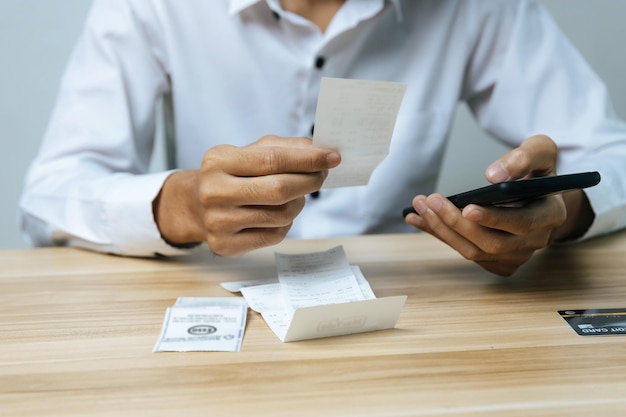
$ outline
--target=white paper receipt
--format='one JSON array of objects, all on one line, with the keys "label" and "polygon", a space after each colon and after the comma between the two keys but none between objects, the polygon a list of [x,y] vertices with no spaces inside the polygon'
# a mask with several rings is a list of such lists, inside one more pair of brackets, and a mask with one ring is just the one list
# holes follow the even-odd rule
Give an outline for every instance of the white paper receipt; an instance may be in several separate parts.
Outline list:
[{"label": "white paper receipt", "polygon": [[231,351],[236,352],[240,350],[245,328],[248,304],[243,297],[205,297],[192,298],[180,297],[174,306],[167,309],[161,333],[152,352],[171,351],[185,352],[190,351]]},{"label": "white paper receipt", "polygon": [[377,299],[359,267],[349,264],[342,246],[337,246],[325,251],[299,254],[276,253],[275,257],[278,271],[278,280],[264,280],[260,285],[249,285],[245,282],[222,286],[232,288],[239,288],[251,309],[261,314],[266,323],[281,341],[287,342],[394,328],[407,296],[388,297]]},{"label": "white paper receipt", "polygon": [[324,304],[333,304],[345,302],[359,301],[364,299],[359,283],[346,257],[343,247],[338,246],[326,251],[302,254],[287,254],[275,253],[279,282],[289,309],[292,314],[298,308]]},{"label": "white paper receipt", "polygon": [[314,128],[313,143],[314,147],[335,149],[342,155],[342,162],[338,167],[331,169],[322,188],[363,185],[367,184],[373,171],[387,155],[397,116],[407,85],[402,83],[331,78],[324,77],[321,81],[320,90],[318,98]]}]

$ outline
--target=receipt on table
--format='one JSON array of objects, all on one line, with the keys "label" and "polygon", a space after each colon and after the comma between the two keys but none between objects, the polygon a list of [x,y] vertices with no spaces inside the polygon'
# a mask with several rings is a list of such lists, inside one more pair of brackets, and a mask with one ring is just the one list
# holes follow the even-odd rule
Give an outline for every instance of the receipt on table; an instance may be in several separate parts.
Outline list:
[{"label": "receipt on table", "polygon": [[243,297],[190,297],[180,297],[174,306],[167,309],[161,333],[152,352],[169,351],[239,351],[245,328],[248,304]]},{"label": "receipt on table", "polygon": [[363,294],[357,278],[348,262],[343,247],[337,246],[326,251],[302,254],[275,254],[279,282],[288,308],[292,312],[299,308],[323,304],[331,304],[363,300]]},{"label": "receipt on table", "polygon": [[394,327],[407,296],[388,297],[377,299],[359,267],[349,264],[342,246],[337,246],[325,251],[299,254],[276,253],[275,257],[278,271],[278,280],[262,280],[260,285],[247,285],[250,281],[227,283],[224,287],[239,289],[251,309],[261,314],[267,325],[281,341],[286,342],[386,329]]},{"label": "receipt on table", "polygon": [[397,116],[407,85],[402,83],[378,81],[357,80],[325,77],[321,81],[320,90],[318,98],[314,128],[313,143],[315,147],[335,149],[342,155],[342,161],[340,165],[330,170],[322,188],[363,185],[367,184],[373,171],[387,155]]}]

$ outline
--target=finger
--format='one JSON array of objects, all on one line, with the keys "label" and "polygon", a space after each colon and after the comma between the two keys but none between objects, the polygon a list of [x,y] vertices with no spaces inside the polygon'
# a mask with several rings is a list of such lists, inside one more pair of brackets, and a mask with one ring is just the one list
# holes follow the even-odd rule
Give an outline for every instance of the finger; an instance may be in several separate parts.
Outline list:
[{"label": "finger", "polygon": [[218,235],[216,236],[208,236],[207,243],[212,252],[225,257],[236,257],[257,249],[278,244],[284,239],[292,225],[287,226],[271,228],[257,228],[245,229],[235,234],[224,237]]},{"label": "finger", "polygon": [[260,176],[283,173],[318,172],[333,168],[339,164],[341,157],[336,151],[326,149],[310,148],[295,148],[271,146],[238,148],[230,145],[218,145],[207,152],[204,157],[202,165],[202,172],[223,171],[235,176],[248,177]]},{"label": "finger", "polygon": [[[433,235],[459,252],[464,258],[475,262],[485,269],[496,274],[506,276],[510,275],[531,257],[535,250],[533,247],[526,247],[523,239],[505,232],[490,229],[477,224],[471,225],[471,223],[454,217],[460,216],[459,210],[440,196],[436,195],[429,197],[419,196],[414,199],[414,206],[419,214],[418,228]],[[441,206],[435,199],[442,198]]]},{"label": "finger", "polygon": [[[534,235],[528,232],[518,236],[499,229],[485,226],[465,219],[460,211],[448,200],[436,194],[427,198],[428,208],[435,212],[439,224],[434,220],[429,220],[429,225],[440,238],[455,248],[466,258],[475,261],[489,260],[495,257],[500,257],[515,253],[519,251],[536,250],[537,246],[544,247],[548,233]],[[540,241],[536,243],[537,237],[541,237]]]},{"label": "finger", "polygon": [[524,236],[540,230],[551,230],[561,225],[565,221],[567,214],[561,195],[556,195],[543,198],[532,202],[520,207],[490,207],[474,205],[468,205],[463,209],[462,214],[464,218],[491,229],[501,230],[514,235],[520,236]]},{"label": "finger", "polygon": [[460,211],[448,201],[451,207],[446,207],[445,199],[439,195],[435,195],[427,198],[424,196],[419,196],[414,199],[414,206],[419,215],[420,220],[414,225],[422,230],[431,234],[458,251],[464,258],[472,260],[483,259],[485,254],[476,245],[456,231],[458,221],[466,222],[471,227],[478,229],[480,226],[462,218]]},{"label": "finger", "polygon": [[495,183],[522,178],[552,175],[556,175],[556,163],[558,155],[558,149],[556,145],[548,136],[542,135],[536,135],[525,140],[519,147],[514,149],[503,156],[489,166],[486,171],[486,177],[491,183]]},{"label": "finger", "polygon": [[285,227],[291,225],[294,220],[304,207],[305,203],[305,198],[301,197],[284,204],[277,206],[245,206],[238,209],[238,215],[240,219],[237,223],[238,231],[255,228],[268,228]]},{"label": "finger", "polygon": [[210,234],[228,237],[246,229],[257,228],[277,228],[289,226],[304,207],[305,202],[305,198],[300,198],[279,206],[251,206],[215,209],[209,214],[207,213],[204,220],[207,230]]},{"label": "finger", "polygon": [[[237,207],[248,206],[275,206],[284,204],[295,199],[311,193],[320,189],[328,171],[321,172],[307,173],[278,174],[253,177],[233,177],[222,173],[220,181],[207,182],[203,183],[203,188],[200,193],[200,199],[204,207],[233,206]],[[220,183],[219,188],[214,185]]]}]

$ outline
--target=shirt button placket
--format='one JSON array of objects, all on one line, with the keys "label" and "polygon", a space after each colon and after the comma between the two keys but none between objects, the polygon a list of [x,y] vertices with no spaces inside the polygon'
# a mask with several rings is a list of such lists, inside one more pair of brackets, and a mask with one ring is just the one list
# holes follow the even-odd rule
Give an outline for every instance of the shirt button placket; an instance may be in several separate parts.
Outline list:
[{"label": "shirt button placket", "polygon": [[[326,61],[325,57],[318,55],[315,59],[314,63],[314,67],[318,70],[319,70],[323,69],[324,65],[325,65]],[[310,194],[311,199],[318,199],[320,196],[320,191],[315,191]],[[314,133],[314,128],[315,126],[316,125],[312,124],[310,133],[312,137]]]}]

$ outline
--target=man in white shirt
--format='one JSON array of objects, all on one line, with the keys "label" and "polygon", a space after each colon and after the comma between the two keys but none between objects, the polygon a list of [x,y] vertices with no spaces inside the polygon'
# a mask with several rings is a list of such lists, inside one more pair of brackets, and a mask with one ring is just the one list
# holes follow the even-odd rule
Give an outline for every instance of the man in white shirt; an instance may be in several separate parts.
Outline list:
[{"label": "man in white shirt", "polygon": [[[206,242],[217,255],[234,256],[281,241],[285,236],[306,238],[369,233],[428,231],[489,271],[508,276],[549,242],[586,238],[626,227],[626,126],[613,112],[605,86],[561,33],[545,10],[532,0],[443,0],[439,1],[331,0],[230,0],[198,2],[158,0],[96,0],[64,77],[57,105],[40,152],[29,171],[20,207],[21,225],[34,245],[65,244],[131,256],[183,254],[198,242]],[[409,85],[396,123],[389,155],[375,171],[368,185],[319,191],[327,171],[340,163],[340,155],[330,149],[312,149],[310,139],[320,81],[323,76],[401,82]],[[434,191],[453,113],[459,101],[466,101],[481,125],[514,149],[485,170],[490,182],[579,171],[600,170],[604,181],[591,189],[553,196],[522,208],[504,209],[469,206],[461,211]],[[171,93],[176,131],[176,170],[148,174],[155,128],[155,104],[162,95]],[[417,213],[403,219],[399,212],[412,201]]]}]

